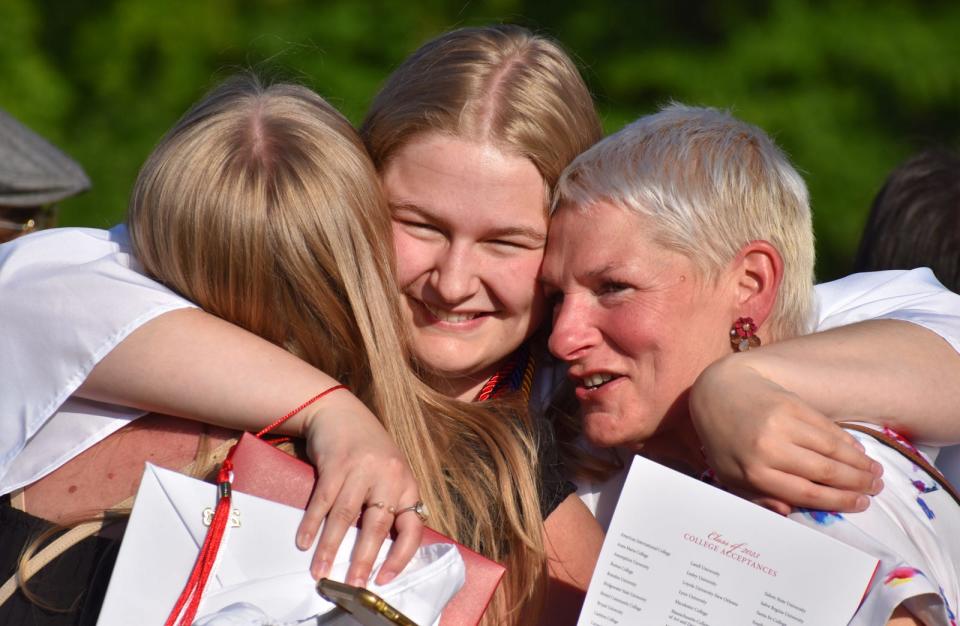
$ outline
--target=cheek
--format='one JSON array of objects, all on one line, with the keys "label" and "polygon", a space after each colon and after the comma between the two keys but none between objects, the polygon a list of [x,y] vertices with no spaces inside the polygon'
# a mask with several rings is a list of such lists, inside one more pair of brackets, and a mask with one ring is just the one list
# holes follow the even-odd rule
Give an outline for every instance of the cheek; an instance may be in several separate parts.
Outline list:
[{"label": "cheek", "polygon": [[495,285],[494,291],[504,306],[515,312],[522,313],[533,310],[538,322],[542,316],[544,301],[543,293],[538,280],[542,254],[535,254],[515,259],[505,260],[501,259],[489,265],[497,271],[491,273],[492,280]]},{"label": "cheek", "polygon": [[546,310],[546,300],[538,283],[533,288],[533,296],[528,301],[528,307],[530,318],[530,323],[531,327],[539,327],[545,318]]},{"label": "cheek", "polygon": [[641,314],[632,315],[621,311],[612,310],[601,316],[598,325],[600,332],[611,342],[615,344],[617,349],[632,359],[641,361],[657,350],[664,341],[664,333],[669,334],[660,321]]},{"label": "cheek", "polygon": [[395,254],[397,281],[401,288],[407,286],[430,269],[432,255],[428,246],[421,241],[409,235],[401,228],[394,226],[393,231],[394,250]]},{"label": "cheek", "polygon": [[668,406],[692,385],[706,366],[718,357],[715,353],[718,342],[721,347],[726,339],[725,335],[715,333],[711,327],[694,318],[671,325],[670,336],[660,338],[656,365],[658,377],[658,385],[662,385],[662,399]]}]

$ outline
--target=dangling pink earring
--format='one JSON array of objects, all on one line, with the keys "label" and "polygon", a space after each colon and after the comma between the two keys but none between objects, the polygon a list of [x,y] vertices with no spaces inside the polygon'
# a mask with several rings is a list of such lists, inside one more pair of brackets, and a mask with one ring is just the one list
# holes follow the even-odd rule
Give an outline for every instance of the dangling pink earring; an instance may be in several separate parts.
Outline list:
[{"label": "dangling pink earring", "polygon": [[761,340],[755,333],[757,329],[756,325],[750,317],[739,317],[730,330],[730,340],[733,347],[736,351],[743,352],[748,350],[752,347],[759,347],[761,344]]}]

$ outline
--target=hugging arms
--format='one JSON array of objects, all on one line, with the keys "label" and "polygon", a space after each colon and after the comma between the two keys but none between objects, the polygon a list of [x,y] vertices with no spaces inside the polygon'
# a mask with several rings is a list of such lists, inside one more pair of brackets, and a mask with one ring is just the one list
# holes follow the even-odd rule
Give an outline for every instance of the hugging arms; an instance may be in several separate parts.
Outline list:
[{"label": "hugging arms", "polygon": [[[545,371],[531,339],[546,311],[537,283],[552,190],[567,163],[599,138],[599,124],[587,91],[569,60],[553,43],[511,27],[457,30],[423,46],[388,80],[361,131],[386,195],[385,204],[372,197],[353,209],[365,221],[380,261],[390,257],[388,229],[393,233],[400,322],[388,312],[368,336],[401,326],[421,378],[445,395],[473,401],[489,386],[519,379],[515,392],[523,394],[526,371]],[[190,308],[190,302],[142,276],[122,232],[73,231],[41,234],[8,248],[0,277],[6,327],[44,328],[41,333],[7,337],[4,351],[34,369],[17,370],[8,380],[14,389],[41,374],[44,391],[33,399],[17,393],[30,413],[20,445],[35,446],[52,424],[77,424],[85,410],[104,432],[139,413],[84,400],[175,414],[246,429],[282,414],[359,366],[350,366],[341,343],[309,337],[309,325],[336,327],[351,316],[324,305],[310,318],[290,319],[296,297],[287,310],[233,279],[246,304],[260,308],[260,323],[239,320],[248,332]],[[704,436],[708,454],[725,480],[742,481],[791,503],[855,509],[860,492],[875,492],[873,464],[846,433],[831,429],[828,419],[874,407],[876,421],[887,419],[883,393],[893,403],[903,389],[877,388],[849,370],[879,346],[910,346],[911,377],[903,382],[920,394],[898,417],[928,439],[957,440],[957,426],[945,416],[949,390],[929,384],[955,367],[956,356],[940,337],[905,322],[878,322],[833,333],[849,351],[826,356],[810,336],[780,343],[808,356],[801,360],[789,357],[805,382],[830,371],[831,381],[850,378],[849,392],[824,405],[817,390],[788,394],[796,384],[783,369],[742,359],[716,374],[715,385],[704,385],[701,431],[718,433],[714,440]],[[408,469],[421,455],[400,455],[366,409],[348,395],[337,393],[299,424],[321,472],[317,498],[302,527],[308,535],[328,509],[341,530],[367,503],[421,495],[411,475],[437,479],[436,474]],[[555,577],[573,587],[585,587],[600,538],[564,482],[551,479],[551,498],[540,497],[540,520],[530,520],[530,503],[519,514],[529,520],[514,527],[513,600],[530,596],[539,562],[535,555],[545,553]],[[222,249],[202,240],[163,239],[177,206],[130,226],[141,233],[132,246],[149,273],[197,302],[204,295],[175,263],[195,262],[194,272],[215,267],[214,277],[248,267],[230,253],[229,235],[215,218],[202,235],[222,238]],[[301,240],[269,252],[284,263],[262,283],[264,291],[290,283],[312,294],[311,264],[319,259],[301,253],[332,244]],[[507,429],[491,450],[503,451],[519,465],[513,478],[529,490],[535,456],[523,451],[531,433]],[[393,358],[406,350],[401,344],[382,354],[365,339],[371,374],[391,366],[390,385],[419,389]],[[940,310],[943,291],[910,273],[901,278],[918,297],[899,308]],[[370,293],[363,285],[341,285],[312,301],[338,302],[338,290],[353,290],[348,308],[356,316],[365,300],[390,303],[397,295]],[[277,346],[290,343],[271,329],[271,317],[305,334],[298,353],[310,366]],[[743,429],[753,415],[774,439],[723,429],[735,412]],[[237,324],[237,295],[201,304]],[[730,401],[729,381],[745,381],[757,399],[740,406]],[[462,89],[444,93],[424,87],[445,73],[462,79]],[[844,293],[863,291],[882,302],[896,301],[883,285],[859,285]],[[66,257],[62,237],[73,237],[89,254],[85,262]],[[730,440],[749,443],[744,460],[723,461]],[[49,310],[44,289],[62,299],[64,292],[76,296],[64,310]],[[475,55],[475,65],[443,65],[452,50]],[[325,271],[346,274],[350,264],[369,270],[347,254]],[[540,80],[512,81],[510,71],[538,67]],[[449,422],[433,413],[416,438]],[[324,217],[338,205],[327,182],[328,204],[313,209]],[[362,375],[352,391],[371,402],[369,386]],[[867,362],[894,377],[902,374],[897,364]],[[369,471],[385,456],[392,480]],[[483,524],[486,539],[472,538],[489,546],[499,527]],[[71,393],[82,409],[57,410]],[[533,373],[534,397],[550,384]],[[846,294],[823,307],[843,309],[851,297]],[[535,131],[519,136],[509,126],[523,123]],[[355,575],[369,571],[369,559],[361,556]],[[898,316],[866,307],[865,317]],[[386,519],[370,511],[381,537]],[[448,410],[468,421],[464,408],[449,404]],[[253,269],[266,262],[262,252],[255,251]],[[768,461],[769,471],[751,466],[756,458]],[[83,291],[66,282],[70,276],[82,279]],[[413,516],[405,515],[396,524],[417,525]],[[393,282],[380,264],[379,283]],[[401,552],[416,546],[414,537],[401,543]],[[804,410],[782,410],[788,399]],[[223,214],[223,207],[208,207],[211,217]],[[943,355],[936,365],[922,353]],[[345,227],[356,216],[337,216]],[[543,475],[533,490],[546,491]],[[470,480],[453,486],[470,491]],[[436,515],[456,516],[452,507]],[[538,98],[520,97],[524,88]],[[376,189],[371,171],[366,184]]]}]

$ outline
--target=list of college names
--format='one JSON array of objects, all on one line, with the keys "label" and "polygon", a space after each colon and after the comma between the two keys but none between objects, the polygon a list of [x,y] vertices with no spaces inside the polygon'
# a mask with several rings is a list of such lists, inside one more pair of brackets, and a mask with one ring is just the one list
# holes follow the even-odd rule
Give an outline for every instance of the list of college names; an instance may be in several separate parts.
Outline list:
[{"label": "list of college names", "polygon": [[[606,537],[577,626],[609,626],[647,624],[678,626],[726,626],[733,623],[754,626],[845,626],[854,613],[876,569],[877,560],[830,537],[638,456],[633,462]],[[826,556],[831,564],[828,571],[823,566]]]},{"label": "list of college names", "polygon": [[[763,591],[758,601],[750,592],[737,594],[737,579],[728,571],[731,584],[725,584],[720,569],[701,559],[687,559],[677,585],[663,585],[657,574],[658,560],[669,561],[673,555],[669,549],[621,531],[617,536],[606,568],[596,573],[601,577],[590,585],[598,590],[587,624],[591,626],[613,626],[621,624],[663,623],[687,626],[709,626],[724,624],[730,616],[752,614],[749,623],[753,626],[794,626],[806,624],[806,610],[800,605],[769,591]],[[728,558],[774,578],[776,570],[744,555],[759,556],[744,545],[731,545],[718,535],[702,541],[684,532],[684,541],[698,545],[715,554]]]},{"label": "list of college names", "polygon": [[636,618],[640,617],[646,607],[648,600],[643,591],[643,582],[651,567],[651,554],[661,554],[669,558],[671,553],[661,548],[642,541],[625,533],[619,533],[609,566],[601,574],[594,618],[590,623],[597,626],[636,623]]}]

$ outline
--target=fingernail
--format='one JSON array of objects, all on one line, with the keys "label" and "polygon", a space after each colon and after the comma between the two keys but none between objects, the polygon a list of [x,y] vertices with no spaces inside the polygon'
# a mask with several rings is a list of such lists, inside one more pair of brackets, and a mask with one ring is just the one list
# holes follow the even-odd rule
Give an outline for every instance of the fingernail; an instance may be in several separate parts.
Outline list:
[{"label": "fingernail", "polygon": [[378,577],[377,584],[384,585],[388,583],[392,580],[397,576],[397,572],[391,571],[387,571],[381,570],[381,571]]},{"label": "fingernail", "polygon": [[329,562],[325,560],[322,560],[313,565],[311,569],[311,573],[315,580],[325,577],[329,572]]},{"label": "fingernail", "polygon": [[865,452],[865,448],[862,443],[858,440],[854,439],[853,443],[854,443],[855,447],[861,452]]},{"label": "fingernail", "polygon": [[308,532],[302,532],[297,535],[296,542],[297,546],[301,551],[305,551],[311,546],[313,538],[312,534]]},{"label": "fingernail", "polygon": [[352,576],[348,582],[348,584],[357,587],[365,587],[365,581],[362,577],[358,576]]},{"label": "fingernail", "polygon": [[875,478],[872,483],[871,487],[871,491],[873,495],[879,493],[883,488],[884,482],[879,478]]},{"label": "fingernail", "polygon": [[863,511],[867,509],[869,505],[869,498],[862,495],[857,497],[855,504],[856,513],[857,512]]},{"label": "fingernail", "polygon": [[873,462],[871,467],[871,471],[874,475],[880,477],[883,473],[883,465],[877,462]]}]

